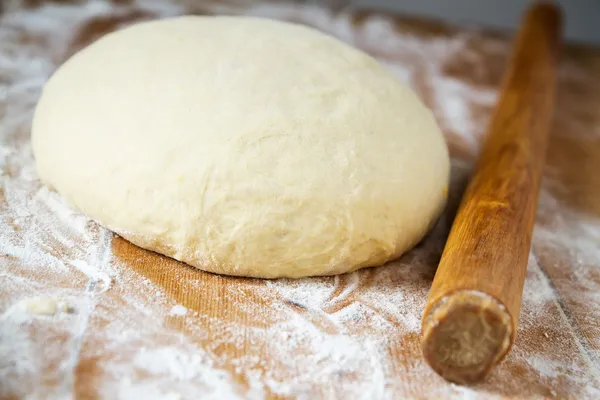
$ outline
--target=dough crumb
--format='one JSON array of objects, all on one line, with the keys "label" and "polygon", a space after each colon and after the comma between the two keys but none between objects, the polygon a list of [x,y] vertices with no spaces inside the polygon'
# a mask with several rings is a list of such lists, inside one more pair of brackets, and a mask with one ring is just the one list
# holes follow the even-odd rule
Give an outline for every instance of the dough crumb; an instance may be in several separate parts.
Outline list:
[{"label": "dough crumb", "polygon": [[47,297],[44,296],[40,297],[36,297],[29,299],[25,300],[24,304],[26,312],[30,314],[36,315],[40,315],[51,316],[56,314],[60,312],[64,312],[71,313],[74,311],[66,302],[52,297]]}]

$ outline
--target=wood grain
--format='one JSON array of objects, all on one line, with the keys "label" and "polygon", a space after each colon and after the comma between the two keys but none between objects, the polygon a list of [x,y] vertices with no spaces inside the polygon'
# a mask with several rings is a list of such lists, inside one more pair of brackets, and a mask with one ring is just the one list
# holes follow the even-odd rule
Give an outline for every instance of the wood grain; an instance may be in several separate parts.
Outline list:
[{"label": "wood grain", "polygon": [[448,380],[464,383],[476,382],[484,378],[495,364],[504,358],[515,340],[538,197],[555,100],[556,72],[561,26],[560,10],[551,4],[536,4],[528,11],[516,40],[513,54],[478,162],[449,235],[430,293],[423,318],[423,353],[430,365]]}]

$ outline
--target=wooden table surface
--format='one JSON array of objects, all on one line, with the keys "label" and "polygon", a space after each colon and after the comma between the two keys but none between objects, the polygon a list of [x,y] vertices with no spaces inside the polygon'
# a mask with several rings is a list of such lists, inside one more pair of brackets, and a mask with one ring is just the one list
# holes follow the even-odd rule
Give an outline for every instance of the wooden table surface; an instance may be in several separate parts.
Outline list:
[{"label": "wooden table surface", "polygon": [[[0,17],[0,397],[4,399],[122,398],[173,399],[286,398],[311,399],[550,398],[599,399],[600,387],[600,50],[567,46],[560,62],[558,100],[537,216],[517,340],[510,355],[485,382],[470,388],[449,384],[430,370],[421,355],[419,345],[420,318],[451,220],[494,103],[510,44],[510,37],[484,31],[450,28],[435,22],[363,11],[340,10],[304,3],[233,1],[72,1],[8,0]],[[450,205],[436,228],[417,248],[390,265],[336,277],[270,281],[223,277],[207,273],[136,247],[110,233],[66,205],[58,195],[41,186],[36,176],[29,141],[30,118],[44,81],[66,57],[103,34],[136,21],[187,13],[223,13],[263,15],[312,25],[369,52],[411,86],[434,111],[451,149],[453,169]]]}]

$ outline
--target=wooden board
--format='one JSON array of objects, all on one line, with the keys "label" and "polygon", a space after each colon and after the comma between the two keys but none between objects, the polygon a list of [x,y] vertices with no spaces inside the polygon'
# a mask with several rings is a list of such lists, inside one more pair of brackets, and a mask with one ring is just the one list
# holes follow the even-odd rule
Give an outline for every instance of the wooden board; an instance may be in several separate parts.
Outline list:
[{"label": "wooden board", "polygon": [[[0,346],[0,398],[159,398],[163,399],[230,398],[272,399],[527,398],[600,399],[600,55],[600,50],[568,46],[560,64],[557,109],[540,200],[516,347],[485,383],[470,388],[446,383],[428,368],[418,348],[420,318],[450,222],[479,146],[508,54],[511,38],[491,32],[451,28],[434,22],[362,11],[329,11],[325,6],[297,3],[230,1],[138,1],[47,2],[9,1],[0,17]],[[454,160],[449,209],[431,235],[413,251],[390,265],[336,277],[270,281],[223,277],[207,273],[138,248],[104,230],[69,207],[56,194],[39,185],[29,144],[30,117],[44,81],[62,60],[101,35],[132,22],[184,13],[252,14],[290,20],[314,26],[369,52],[415,89],[434,112],[445,133]]]}]

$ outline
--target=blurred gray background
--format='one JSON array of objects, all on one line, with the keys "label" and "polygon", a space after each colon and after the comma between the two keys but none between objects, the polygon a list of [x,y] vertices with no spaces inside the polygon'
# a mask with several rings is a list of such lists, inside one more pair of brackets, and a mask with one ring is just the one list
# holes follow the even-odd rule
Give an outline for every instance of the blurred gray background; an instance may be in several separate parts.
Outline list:
[{"label": "blurred gray background", "polygon": [[[393,11],[445,20],[453,23],[482,25],[496,28],[514,30],[524,9],[532,2],[526,0],[351,0],[349,2],[353,8],[368,8]],[[555,1],[562,6],[565,16],[565,35],[568,41],[590,44],[600,47],[600,0],[561,0]]]}]

